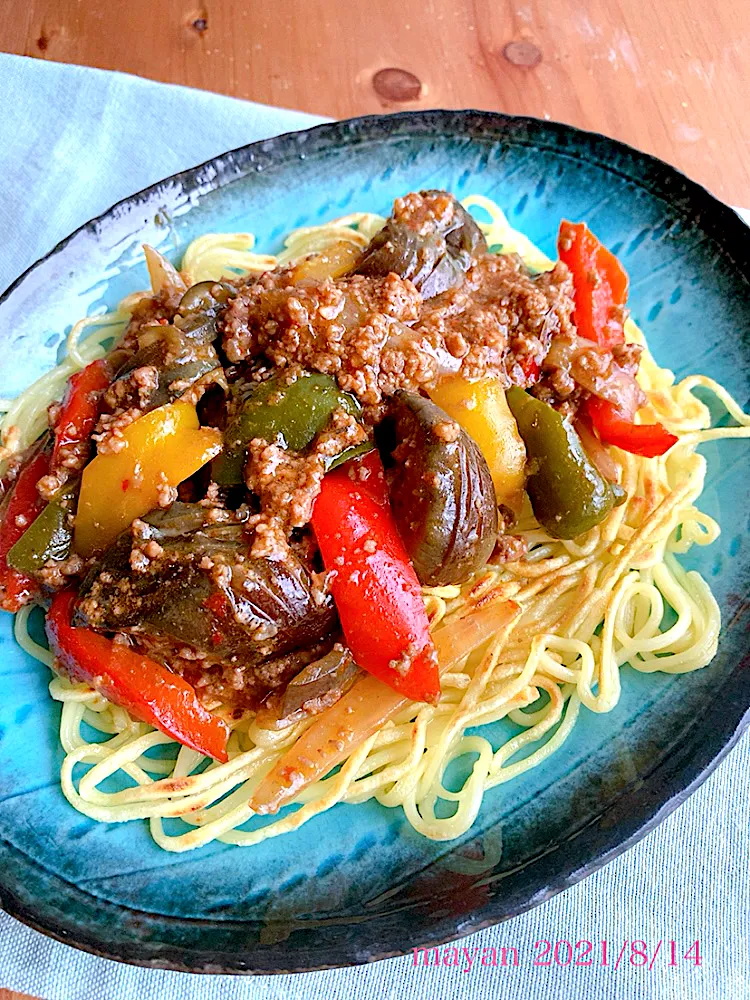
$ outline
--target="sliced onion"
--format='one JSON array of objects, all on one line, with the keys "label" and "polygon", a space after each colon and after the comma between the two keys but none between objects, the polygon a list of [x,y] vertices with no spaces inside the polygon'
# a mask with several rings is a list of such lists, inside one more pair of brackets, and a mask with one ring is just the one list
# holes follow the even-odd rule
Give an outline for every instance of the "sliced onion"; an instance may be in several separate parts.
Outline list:
[{"label": "sliced onion", "polygon": [[[306,731],[280,758],[258,786],[250,803],[251,808],[259,814],[274,813],[311,783],[324,777],[331,769],[344,760],[365,740],[410,704],[409,700],[373,676],[365,675],[332,706],[319,716]],[[513,626],[522,612],[514,601],[502,601],[475,609],[454,623],[441,627],[433,635],[441,673],[450,670],[489,638]]]},{"label": "sliced onion", "polygon": [[444,376],[459,373],[461,366],[461,359],[454,356],[443,346],[433,346],[427,339],[423,338],[416,344],[420,350],[435,360],[438,369],[436,369],[438,376]]},{"label": "sliced onion", "polygon": [[187,289],[186,283],[174,266],[160,253],[148,244],[144,244],[143,248],[154,295],[164,292],[168,298],[176,297],[180,299]]},{"label": "sliced onion", "polygon": [[574,359],[570,373],[576,383],[593,394],[610,402],[618,409],[623,416],[632,421],[637,411],[645,402],[645,395],[634,378],[613,361],[607,376],[602,376],[588,371]]},{"label": "sliced onion", "polygon": [[[611,353],[578,336],[553,339],[544,362],[544,369],[558,368],[568,373],[579,386],[593,394],[612,403],[627,419],[632,420],[636,412],[645,402],[645,395],[633,376],[626,372],[614,359]],[[607,375],[601,375],[588,369],[583,363],[583,354],[599,353],[608,359]]]},{"label": "sliced onion", "polygon": [[580,438],[585,451],[603,477],[611,482],[617,482],[618,476],[618,468],[615,461],[607,449],[596,436],[586,422],[580,419],[575,421],[574,426]]},{"label": "sliced onion", "polygon": [[438,338],[438,343],[434,344],[421,333],[413,330],[405,324],[395,321],[392,325],[393,331],[388,338],[385,346],[389,349],[396,350],[405,350],[412,346],[435,362],[437,376],[444,376],[458,373],[461,367],[461,358],[454,357],[445,347],[442,338]]},{"label": "sliced onion", "polygon": [[552,339],[543,363],[543,368],[558,368],[569,372],[574,355],[578,352],[591,347],[593,343],[578,336],[560,336]]}]

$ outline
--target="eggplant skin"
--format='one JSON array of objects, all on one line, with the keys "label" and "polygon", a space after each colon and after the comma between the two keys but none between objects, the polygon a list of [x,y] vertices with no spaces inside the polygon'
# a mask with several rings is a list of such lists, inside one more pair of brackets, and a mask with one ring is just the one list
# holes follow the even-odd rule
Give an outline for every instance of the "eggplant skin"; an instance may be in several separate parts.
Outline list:
[{"label": "eggplant skin", "polygon": [[399,392],[389,418],[393,423],[397,444],[393,452],[395,465],[390,484],[391,506],[400,534],[422,585],[433,586],[464,583],[486,564],[495,546],[498,530],[498,510],[490,471],[480,449],[467,433],[437,405],[415,393]]},{"label": "eggplant skin", "polygon": [[[97,630],[172,640],[178,649],[187,646],[204,655],[211,662],[254,667],[283,654],[320,642],[332,632],[338,622],[331,597],[314,594],[310,573],[292,554],[283,562],[248,557],[247,535],[240,523],[211,524],[206,520],[207,509],[195,504],[174,503],[168,511],[158,511],[144,519],[140,542],[134,543],[129,528],[86,577],[79,592],[74,622]],[[133,547],[144,546],[149,541],[155,541],[163,552],[143,570],[135,571],[130,564]]]},{"label": "eggplant skin", "polygon": [[371,276],[385,276],[390,272],[410,280],[426,300],[463,283],[466,272],[476,255],[487,250],[486,241],[476,222],[457,200],[446,192],[432,190],[410,195],[397,201],[393,214],[387,219],[384,227],[373,238],[358,262],[355,273]]}]

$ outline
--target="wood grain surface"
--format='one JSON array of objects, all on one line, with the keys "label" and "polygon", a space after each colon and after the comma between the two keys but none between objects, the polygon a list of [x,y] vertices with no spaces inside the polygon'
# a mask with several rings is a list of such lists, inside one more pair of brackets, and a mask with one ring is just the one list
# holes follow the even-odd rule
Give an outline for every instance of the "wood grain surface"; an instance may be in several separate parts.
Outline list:
[{"label": "wood grain surface", "polygon": [[750,130],[747,123],[747,94],[750,82],[750,3],[725,0],[566,0],[421,0],[305,0],[233,3],[227,0],[26,0],[13,5],[13,15],[0,19],[0,50],[124,71],[273,104],[339,117],[416,107],[476,107],[552,118],[611,135],[670,161],[730,203],[750,204]]},{"label": "wood grain surface", "polygon": [[[611,135],[667,160],[732,204],[750,205],[750,130],[747,123],[747,94],[750,87],[750,4],[715,0],[570,0],[566,3],[529,0],[422,0],[418,5],[399,0],[293,0],[235,3],[225,0],[25,0],[0,20],[0,51],[117,70],[340,118],[366,113],[430,107],[477,107],[558,120]],[[17,1000],[22,995],[0,990],[0,1000]]]}]

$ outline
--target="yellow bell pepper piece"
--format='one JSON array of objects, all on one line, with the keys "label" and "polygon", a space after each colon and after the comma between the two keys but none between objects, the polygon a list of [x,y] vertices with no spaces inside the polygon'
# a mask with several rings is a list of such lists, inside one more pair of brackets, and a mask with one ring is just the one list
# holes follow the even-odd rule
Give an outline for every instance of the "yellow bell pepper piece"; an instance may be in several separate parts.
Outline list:
[{"label": "yellow bell pepper piece", "polygon": [[508,507],[517,514],[520,510],[525,482],[526,452],[514,418],[507,404],[504,387],[494,378],[486,378],[470,381],[459,375],[441,380],[437,387],[429,391],[430,399],[444,410],[473,438],[487,461],[494,485],[498,503]]},{"label": "yellow bell pepper piece", "polygon": [[74,547],[82,556],[88,556],[107,547],[136,518],[158,507],[160,493],[165,486],[176,487],[219,453],[222,447],[222,435],[219,430],[200,427],[195,406],[182,400],[158,408],[138,418],[123,431],[125,446],[120,452],[97,455],[86,467],[83,473],[74,531]]}]

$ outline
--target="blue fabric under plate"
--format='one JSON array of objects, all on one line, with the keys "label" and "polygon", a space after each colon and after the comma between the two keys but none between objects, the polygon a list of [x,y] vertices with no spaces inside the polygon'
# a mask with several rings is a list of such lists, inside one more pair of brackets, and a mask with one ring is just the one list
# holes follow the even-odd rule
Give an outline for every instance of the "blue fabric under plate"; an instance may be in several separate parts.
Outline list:
[{"label": "blue fabric under plate", "polygon": [[[359,968],[279,977],[204,977],[130,967],[91,956],[44,937],[0,912],[0,986],[52,1000],[170,1000],[190,996],[195,1000],[255,998],[296,1000],[429,997],[580,998],[584,1000],[745,997],[750,977],[750,740],[746,737],[702,787],[652,834],[595,875],[528,913],[440,950],[440,965],[416,965],[412,955]],[[0,128],[0,165],[4,180],[0,194],[0,289],[5,287],[25,268],[67,234],[117,200],[165,176],[247,142],[314,124],[321,119],[131,77],[0,54],[0,83],[4,100]],[[662,942],[651,970],[640,965],[644,948],[651,957]],[[572,943],[573,963],[566,965],[568,942]]]}]

